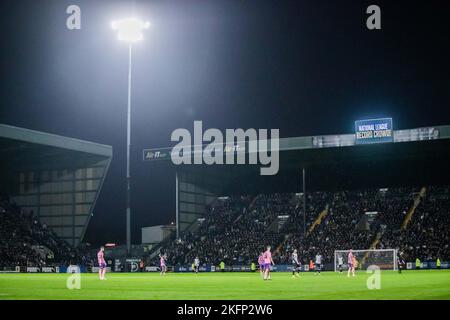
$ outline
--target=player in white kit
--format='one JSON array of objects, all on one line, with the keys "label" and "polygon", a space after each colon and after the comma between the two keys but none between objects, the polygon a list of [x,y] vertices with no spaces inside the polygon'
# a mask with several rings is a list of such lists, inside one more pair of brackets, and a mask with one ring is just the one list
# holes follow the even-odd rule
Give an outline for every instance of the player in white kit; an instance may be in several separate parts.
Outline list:
[{"label": "player in white kit", "polygon": [[300,263],[298,259],[298,254],[296,248],[293,252],[292,257],[292,278],[299,277],[299,275],[301,267]]},{"label": "player in white kit", "polygon": [[315,275],[319,274],[319,276],[321,271],[322,265],[322,256],[318,253],[315,258]]},{"label": "player in white kit", "polygon": [[199,268],[200,262],[198,257],[197,256],[194,260],[194,270],[195,274],[198,274],[199,270]]},{"label": "player in white kit", "polygon": [[339,273],[342,274],[343,270],[343,257],[340,255],[338,258],[338,265]]}]

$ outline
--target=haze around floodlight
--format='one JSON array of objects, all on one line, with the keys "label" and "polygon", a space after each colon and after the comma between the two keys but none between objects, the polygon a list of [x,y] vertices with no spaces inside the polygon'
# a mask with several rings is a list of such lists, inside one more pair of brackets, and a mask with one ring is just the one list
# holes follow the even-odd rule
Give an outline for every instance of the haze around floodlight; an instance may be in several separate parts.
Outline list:
[{"label": "haze around floodlight", "polygon": [[131,43],[143,40],[143,30],[150,28],[150,23],[147,21],[143,21],[138,18],[134,17],[127,18],[113,21],[112,21],[111,25],[112,29],[118,31],[118,40],[123,41]]}]

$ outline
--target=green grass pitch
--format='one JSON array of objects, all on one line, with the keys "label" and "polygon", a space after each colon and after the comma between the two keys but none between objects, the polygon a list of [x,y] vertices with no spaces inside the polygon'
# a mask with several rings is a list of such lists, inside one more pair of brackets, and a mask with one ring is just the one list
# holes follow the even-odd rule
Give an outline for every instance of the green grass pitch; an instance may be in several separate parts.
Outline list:
[{"label": "green grass pitch", "polygon": [[293,279],[290,273],[272,273],[272,281],[264,281],[260,278],[259,273],[202,273],[197,275],[190,273],[169,273],[165,276],[161,276],[157,273],[108,273],[106,281],[100,281],[96,274],[81,274],[81,289],[67,290],[66,283],[69,274],[0,274],[0,299],[79,299],[83,300],[118,299],[171,299],[194,300],[217,299],[332,299],[340,300],[361,299],[450,299],[450,270],[427,270],[417,271],[404,271],[401,275],[393,271],[385,271],[381,273],[381,289],[368,290],[366,283],[370,275],[360,270],[354,278],[332,272],[324,272],[316,277],[313,273],[303,273],[300,278]]}]

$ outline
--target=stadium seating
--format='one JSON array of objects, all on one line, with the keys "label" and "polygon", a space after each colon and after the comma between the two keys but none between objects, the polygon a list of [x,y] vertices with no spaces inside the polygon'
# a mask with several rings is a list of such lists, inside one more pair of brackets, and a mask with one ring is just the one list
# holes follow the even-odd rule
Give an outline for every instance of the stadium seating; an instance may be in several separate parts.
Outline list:
[{"label": "stadium seating", "polygon": [[66,264],[80,262],[78,256],[77,251],[65,242],[57,237],[55,233],[50,230],[44,225],[40,224],[32,212],[26,213],[9,200],[8,196],[2,195],[0,199],[0,267],[23,266],[44,266],[54,264]]},{"label": "stadium seating", "polygon": [[[414,261],[418,256],[422,261],[434,260],[438,257],[442,260],[450,260],[450,251],[448,246],[450,235],[450,205],[449,194],[450,188],[446,187],[427,187],[422,199],[421,187],[409,187],[331,192],[309,192],[307,200],[306,231],[303,222],[303,195],[290,193],[284,194],[257,195],[256,197],[242,196],[225,197],[218,199],[210,209],[198,232],[182,234],[181,238],[166,245],[162,250],[168,254],[170,264],[190,264],[196,256],[200,256],[204,264],[217,264],[222,260],[227,264],[248,264],[257,259],[257,255],[268,245],[272,245],[275,263],[289,263],[290,254],[295,247],[305,264],[319,252],[324,258],[325,262],[332,262],[335,249],[395,248],[403,252],[404,258]],[[406,228],[401,228],[407,218],[411,220]],[[281,217],[290,217],[282,223],[278,223]],[[408,217],[413,210],[413,215]]]},{"label": "stadium seating", "polygon": [[[443,261],[450,261],[450,186],[429,186],[326,192],[311,192],[306,196],[307,214],[303,216],[303,195],[292,193],[220,197],[208,209],[205,217],[199,221],[198,232],[183,232],[179,239],[170,239],[162,243],[161,250],[168,254],[168,265],[190,265],[197,255],[204,264],[217,264],[222,260],[228,265],[248,265],[255,261],[266,245],[272,245],[275,263],[289,263],[291,251],[296,248],[302,261],[306,263],[318,253],[322,254],[325,262],[332,263],[334,256],[334,250],[343,249],[393,248],[402,250],[405,260],[414,261],[417,257],[422,261],[434,261],[438,257]],[[89,259],[82,246],[76,249],[57,237],[53,232],[38,222],[31,212],[25,212],[10,201],[7,196],[1,196],[0,201],[0,267],[24,265],[40,266],[75,263],[91,265],[95,262],[95,254]],[[157,264],[155,254],[152,259],[148,256],[147,265]]]}]

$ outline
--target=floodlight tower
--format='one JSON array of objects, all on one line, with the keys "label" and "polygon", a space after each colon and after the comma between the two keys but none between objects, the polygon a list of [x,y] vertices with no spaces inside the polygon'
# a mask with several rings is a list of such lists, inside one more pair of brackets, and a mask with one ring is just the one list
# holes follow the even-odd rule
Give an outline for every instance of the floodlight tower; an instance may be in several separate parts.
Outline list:
[{"label": "floodlight tower", "polygon": [[139,19],[134,17],[113,21],[111,26],[113,30],[117,30],[119,40],[128,43],[129,51],[128,85],[128,95],[127,118],[127,157],[126,180],[126,227],[127,249],[127,254],[130,255],[131,245],[131,232],[130,221],[131,217],[130,200],[130,183],[131,179],[130,174],[130,137],[131,129],[130,131],[131,123],[131,79],[132,57],[132,45],[137,42],[143,40],[143,30],[148,29],[150,25],[148,21],[142,21]]}]

